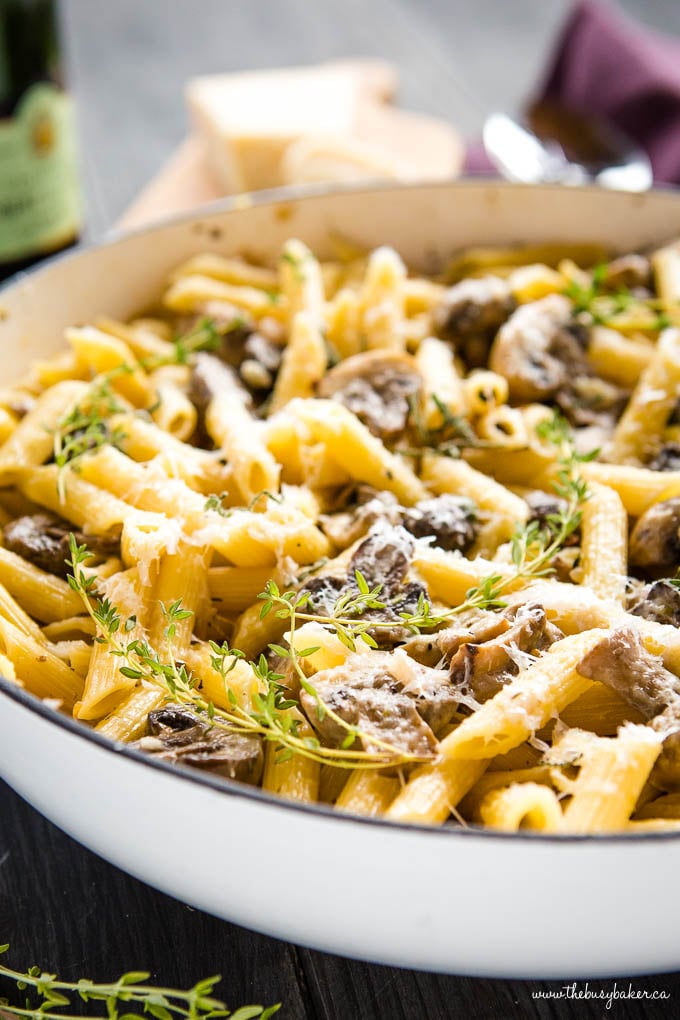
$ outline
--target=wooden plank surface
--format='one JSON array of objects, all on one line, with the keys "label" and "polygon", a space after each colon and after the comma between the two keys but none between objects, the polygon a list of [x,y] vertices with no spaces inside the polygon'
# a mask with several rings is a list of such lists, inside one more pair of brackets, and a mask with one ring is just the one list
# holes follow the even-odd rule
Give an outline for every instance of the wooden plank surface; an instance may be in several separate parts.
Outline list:
[{"label": "wooden plank surface", "polygon": [[[97,236],[109,227],[186,134],[181,88],[188,75],[217,70],[308,63],[341,56],[378,55],[394,61],[400,69],[402,106],[450,118],[466,134],[479,130],[484,113],[494,108],[515,109],[529,91],[544,60],[550,38],[570,5],[567,0],[360,0],[65,0],[64,10],[74,86],[78,103],[90,232]],[[84,976],[103,979],[129,969],[148,968],[162,981],[183,986],[215,971],[226,975],[222,993],[233,1006],[245,1001],[284,1001],[284,1020],[446,1020],[450,1018],[578,1020],[614,1015],[655,1020],[678,1015],[680,974],[634,979],[634,988],[665,990],[672,996],[666,1003],[624,1002],[607,1011],[601,1002],[533,1000],[531,993],[541,989],[559,990],[560,984],[436,976],[355,962],[290,946],[217,920],[146,887],[74,844],[0,783],[0,940],[13,943],[12,960],[21,967],[37,961],[69,978]],[[680,34],[680,5],[674,0],[625,0],[624,6],[648,25]],[[294,876],[277,874],[274,835],[270,882],[304,880],[304,855],[301,849]],[[535,927],[538,942],[542,925],[559,920],[558,888]],[[178,852],[192,857],[191,833],[178,833]],[[612,988],[613,982],[589,982],[590,989]],[[465,876],[438,876],[440,881],[461,881]],[[405,888],[412,889],[413,876],[405,876]]]}]

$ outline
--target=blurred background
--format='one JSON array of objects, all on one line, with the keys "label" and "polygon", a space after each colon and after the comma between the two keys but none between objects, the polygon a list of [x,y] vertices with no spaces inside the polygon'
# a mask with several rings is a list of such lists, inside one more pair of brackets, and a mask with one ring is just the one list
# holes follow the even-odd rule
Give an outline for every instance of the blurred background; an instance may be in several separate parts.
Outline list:
[{"label": "blurred background", "polygon": [[[185,81],[196,74],[315,63],[340,57],[379,56],[395,63],[399,74],[398,105],[447,119],[469,138],[479,134],[485,115],[494,110],[517,113],[540,77],[561,26],[572,5],[569,0],[323,0],[89,0],[62,0],[69,79],[76,99],[89,235],[101,233],[111,226],[186,135],[188,122],[183,95]],[[680,37],[680,3],[676,0],[620,0],[618,6],[645,26]]]}]

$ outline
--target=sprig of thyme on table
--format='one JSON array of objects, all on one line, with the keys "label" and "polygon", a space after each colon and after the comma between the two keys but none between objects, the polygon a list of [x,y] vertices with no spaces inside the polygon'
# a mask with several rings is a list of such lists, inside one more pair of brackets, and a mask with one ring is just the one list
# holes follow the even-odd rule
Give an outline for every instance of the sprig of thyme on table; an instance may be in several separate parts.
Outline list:
[{"label": "sprig of thyme on table", "polygon": [[[222,1001],[213,997],[215,986],[222,980],[219,975],[203,979],[187,990],[167,988],[148,984],[150,974],[142,971],[127,972],[112,983],[97,983],[84,978],[74,982],[65,982],[35,966],[22,973],[0,964],[0,978],[14,983],[19,992],[28,993],[22,1006],[13,1005],[6,999],[0,999],[0,1015],[25,1018],[29,1020],[83,1020],[82,1016],[63,1012],[72,1005],[69,995],[75,996],[85,1003],[95,1002],[104,1004],[102,1010],[92,1013],[92,1020],[136,1020],[144,1015],[160,1020],[173,1020],[180,1017],[186,1020],[216,1020],[221,1017],[231,1020],[267,1020],[280,1010],[281,1003],[266,1007],[255,1005],[244,1006],[231,1013]],[[0,955],[9,950],[9,945],[0,945]],[[40,1000],[36,1005],[30,1000],[31,993]]]}]

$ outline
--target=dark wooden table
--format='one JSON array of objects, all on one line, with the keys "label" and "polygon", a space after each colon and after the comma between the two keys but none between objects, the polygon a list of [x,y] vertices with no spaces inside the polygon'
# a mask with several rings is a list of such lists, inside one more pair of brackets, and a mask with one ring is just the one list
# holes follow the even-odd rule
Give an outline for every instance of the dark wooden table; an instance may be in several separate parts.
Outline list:
[{"label": "dark wooden table", "polygon": [[[562,0],[341,0],[66,0],[65,11],[73,82],[78,101],[90,232],[104,233],[185,133],[181,85],[190,74],[223,69],[311,62],[340,56],[379,55],[395,61],[400,68],[402,105],[451,118],[466,134],[478,130],[485,110],[517,107],[539,72],[551,37],[570,3]],[[349,961],[296,947],[226,924],[146,887],[76,845],[0,783],[0,942],[12,942],[12,962],[21,967],[36,962],[71,979],[86,976],[102,980],[126,970],[148,968],[157,980],[180,987],[217,971],[225,976],[222,992],[229,1003],[284,1001],[285,1020],[433,1020],[531,1017],[553,1020],[614,1016],[655,1020],[680,1015],[680,974],[632,979],[634,989],[666,991],[671,997],[662,1003],[625,1001],[606,1009],[603,1002],[578,1000],[534,1000],[531,994],[543,989],[559,990],[562,984],[436,976]],[[626,0],[623,6],[649,25],[680,34],[680,5],[674,0]],[[537,942],[543,925],[559,919],[559,887],[554,902],[536,922]],[[178,833],[178,852],[192,857],[191,833]],[[589,982],[590,990],[611,990],[614,982]],[[271,882],[290,880],[277,874],[274,843]]]}]

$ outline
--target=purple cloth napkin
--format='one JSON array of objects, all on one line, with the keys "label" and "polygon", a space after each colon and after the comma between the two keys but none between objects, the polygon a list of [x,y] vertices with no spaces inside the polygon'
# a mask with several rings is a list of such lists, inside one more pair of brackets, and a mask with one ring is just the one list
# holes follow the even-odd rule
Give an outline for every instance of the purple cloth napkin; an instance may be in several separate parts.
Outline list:
[{"label": "purple cloth napkin", "polygon": [[[533,99],[549,99],[577,112],[599,116],[622,130],[646,150],[651,160],[655,182],[680,184],[680,39],[669,38],[640,26],[610,3],[581,0],[570,13],[562,30],[541,85]],[[464,170],[469,173],[494,172],[479,142],[472,142],[468,148]]]}]

